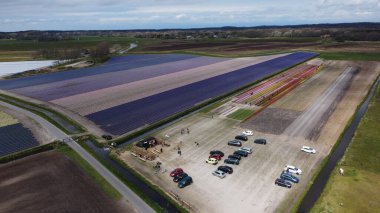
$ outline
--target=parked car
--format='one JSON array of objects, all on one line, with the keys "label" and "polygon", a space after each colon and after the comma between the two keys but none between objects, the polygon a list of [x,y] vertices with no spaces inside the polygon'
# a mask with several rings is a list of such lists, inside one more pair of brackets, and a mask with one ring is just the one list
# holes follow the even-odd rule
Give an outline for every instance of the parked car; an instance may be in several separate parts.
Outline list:
[{"label": "parked car", "polygon": [[224,163],[229,164],[239,165],[239,160],[231,158],[228,158],[224,160]]},{"label": "parked car", "polygon": [[184,187],[193,183],[192,177],[188,176],[186,176],[186,177],[182,179],[182,180],[178,182],[178,187],[180,188],[184,188]]},{"label": "parked car", "polygon": [[287,166],[283,169],[291,173],[295,174],[300,175],[302,174],[302,170],[292,165],[285,165]]},{"label": "parked car", "polygon": [[181,168],[177,168],[173,170],[170,174],[171,177],[174,177],[179,174],[183,173],[183,170]]},{"label": "parked car", "polygon": [[209,158],[214,158],[218,160],[219,161],[221,160],[222,156],[219,154],[212,154],[214,155],[210,155]]},{"label": "parked car", "polygon": [[234,154],[239,155],[245,157],[249,156],[248,155],[248,153],[244,151],[238,150],[233,153]]},{"label": "parked car", "polygon": [[299,181],[300,180],[296,177],[290,174],[285,172],[285,173],[283,172],[280,176],[281,179],[293,182],[294,183],[298,183]]},{"label": "parked car", "polygon": [[231,158],[241,160],[241,156],[240,155],[232,154],[234,155],[229,155],[228,158]]},{"label": "parked car", "polygon": [[241,147],[242,145],[241,141],[237,140],[230,140],[232,141],[228,141],[228,145],[232,146],[236,146]]},{"label": "parked car", "polygon": [[210,164],[215,165],[218,163],[218,160],[214,158],[210,158],[206,160],[206,163]]},{"label": "parked car", "polygon": [[275,185],[283,186],[284,187],[291,188],[292,184],[288,181],[284,180],[280,178],[277,178],[275,181]]},{"label": "parked car", "polygon": [[255,138],[254,143],[259,144],[267,145],[265,144],[267,143],[266,139],[258,138],[260,139],[256,139]]},{"label": "parked car", "polygon": [[238,135],[234,138],[236,139],[244,141],[247,141],[248,139],[249,138],[245,135]]},{"label": "parked car", "polygon": [[238,150],[246,152],[249,154],[253,153],[252,152],[252,149],[247,147],[242,147],[238,149]]},{"label": "parked car", "polygon": [[210,155],[217,154],[221,155],[221,157],[224,157],[224,153],[222,151],[216,150],[212,150],[214,151],[210,151]]},{"label": "parked car", "polygon": [[227,175],[224,174],[226,173],[220,170],[215,170],[217,171],[212,172],[213,175],[218,177],[222,179],[223,178]]},{"label": "parked car", "polygon": [[102,139],[103,138],[107,140],[112,140],[112,136],[110,135],[102,135]]},{"label": "parked car", "polygon": [[305,152],[315,154],[316,152],[316,150],[310,147],[306,146],[302,146],[301,150]]},{"label": "parked car", "polygon": [[241,133],[244,135],[248,136],[252,136],[253,135],[253,131],[249,130],[245,130]]},{"label": "parked car", "polygon": [[233,169],[231,167],[224,165],[223,166],[219,166],[218,169],[219,170],[229,174],[232,174],[233,173]]},{"label": "parked car", "polygon": [[181,173],[177,175],[173,178],[174,183],[175,182],[179,182],[180,181],[187,176],[189,175],[186,173]]}]

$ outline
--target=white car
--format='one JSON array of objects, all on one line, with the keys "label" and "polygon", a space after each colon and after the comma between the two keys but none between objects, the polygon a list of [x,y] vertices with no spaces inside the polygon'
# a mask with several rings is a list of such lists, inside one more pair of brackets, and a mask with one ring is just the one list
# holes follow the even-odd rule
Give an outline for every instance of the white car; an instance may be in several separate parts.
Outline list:
[{"label": "white car", "polygon": [[306,146],[302,146],[301,150],[305,152],[315,154],[316,152],[316,150],[310,147]]},{"label": "white car", "polygon": [[286,168],[285,166],[284,170],[289,172],[292,173],[299,175],[303,174],[302,173],[302,170],[292,165],[286,165]]},{"label": "white car", "polygon": [[252,152],[252,149],[247,147],[239,147],[241,148],[237,149],[245,152],[249,154],[253,153]]},{"label": "white car", "polygon": [[241,133],[248,136],[252,136],[253,135],[253,131],[249,130],[246,130]]},{"label": "white car", "polygon": [[226,176],[224,172],[220,170],[217,170],[212,173],[213,175],[218,177],[222,179],[223,178]]}]

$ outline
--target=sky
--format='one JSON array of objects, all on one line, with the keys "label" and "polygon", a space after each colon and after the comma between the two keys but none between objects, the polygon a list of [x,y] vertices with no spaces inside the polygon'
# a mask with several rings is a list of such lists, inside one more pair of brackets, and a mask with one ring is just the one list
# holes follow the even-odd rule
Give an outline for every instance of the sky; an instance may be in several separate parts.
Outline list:
[{"label": "sky", "polygon": [[363,22],[380,22],[380,0],[272,0],[0,0],[0,31],[7,32],[26,30],[111,30],[144,29],[187,28],[233,26],[241,27],[267,25],[284,25],[330,23]]}]

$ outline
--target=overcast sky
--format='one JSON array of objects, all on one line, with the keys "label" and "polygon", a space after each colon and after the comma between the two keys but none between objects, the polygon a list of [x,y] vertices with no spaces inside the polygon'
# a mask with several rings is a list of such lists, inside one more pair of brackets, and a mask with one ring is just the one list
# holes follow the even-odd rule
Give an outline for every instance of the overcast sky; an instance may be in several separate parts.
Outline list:
[{"label": "overcast sky", "polygon": [[380,0],[262,0],[0,0],[0,31],[39,30],[56,30],[137,29],[187,28],[200,27],[275,25],[300,24],[354,22],[380,22]]}]

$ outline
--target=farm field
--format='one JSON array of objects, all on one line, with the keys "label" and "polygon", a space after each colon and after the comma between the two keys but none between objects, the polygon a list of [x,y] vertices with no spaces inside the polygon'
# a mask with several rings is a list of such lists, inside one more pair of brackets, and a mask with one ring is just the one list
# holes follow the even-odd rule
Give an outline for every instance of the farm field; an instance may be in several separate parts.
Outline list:
[{"label": "farm field", "polygon": [[[149,180],[171,193],[178,195],[180,199],[189,204],[194,212],[289,212],[307,185],[322,161],[328,154],[360,102],[365,96],[373,81],[380,73],[380,64],[375,62],[323,61],[324,66],[320,71],[264,110],[242,123],[238,120],[228,118],[229,105],[238,108],[246,108],[248,104],[237,104],[231,100],[206,113],[197,113],[161,130],[153,135],[171,145],[168,147],[164,146],[163,151],[154,162],[145,162],[135,157],[128,151],[121,152],[119,157],[142,174]],[[239,165],[233,165],[234,172],[223,179],[219,179],[211,174],[217,167],[224,164],[219,162],[217,166],[205,164],[211,150],[222,150],[227,156],[237,149],[226,144],[245,129],[254,129],[254,136],[250,136],[248,142],[243,142],[243,146],[253,148],[253,153],[247,157],[242,159]],[[302,169],[303,173],[300,177],[300,183],[294,184],[291,189],[277,186],[273,183],[287,164],[294,165]],[[194,183],[183,189],[179,189],[167,173],[178,167],[183,168],[185,172],[192,176]],[[311,146],[317,150],[316,154],[308,154],[300,150],[303,145]],[[253,144],[254,138],[267,138],[268,145]],[[153,167],[157,161],[162,163],[163,172],[155,173]],[[181,129],[190,129],[189,134],[181,134]],[[177,152],[178,146],[182,152],[180,156]],[[307,64],[314,64],[314,60]],[[199,143],[198,147],[195,142]]]},{"label": "farm field", "polygon": [[115,135],[121,135],[184,110],[198,103],[236,89],[246,84],[278,72],[288,67],[314,56],[314,53],[304,52],[297,53],[235,59],[175,54],[153,55],[136,55],[114,58],[102,66],[44,75],[16,79],[12,80],[0,81],[0,88],[15,93],[60,105],[81,115],[85,116],[105,130]]},{"label": "farm field", "polygon": [[5,113],[1,107],[0,108],[0,123],[0,157],[16,152],[31,148],[39,145],[39,143],[33,134],[31,130],[25,127],[16,119],[8,114]]},{"label": "farm field", "polygon": [[129,207],[120,201],[113,200],[109,197],[84,172],[67,157],[60,153],[54,151],[50,151],[31,156],[8,163],[0,165],[1,171],[8,171],[0,173],[0,189],[2,193],[0,195],[0,208],[2,212],[77,212],[134,212]]},{"label": "farm field", "polygon": [[29,61],[9,62],[0,62],[0,78],[8,75],[17,73],[30,70],[46,67],[50,66],[54,64],[55,60],[46,60],[42,61]]}]

